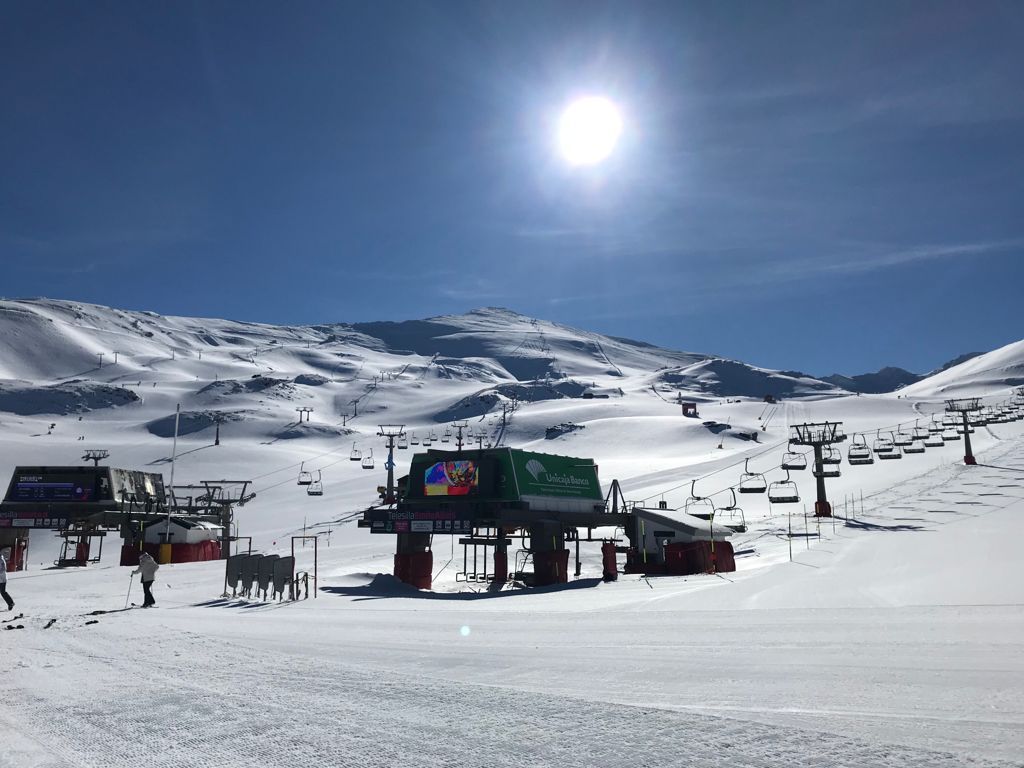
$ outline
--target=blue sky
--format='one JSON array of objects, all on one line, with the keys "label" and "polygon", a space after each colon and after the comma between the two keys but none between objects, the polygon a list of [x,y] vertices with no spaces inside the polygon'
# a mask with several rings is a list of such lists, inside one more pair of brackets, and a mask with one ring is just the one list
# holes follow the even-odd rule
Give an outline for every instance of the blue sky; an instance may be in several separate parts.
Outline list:
[{"label": "blue sky", "polygon": [[[425,317],[493,305],[614,335],[813,373],[858,373],[892,364],[923,372],[962,352],[986,350],[1024,337],[1024,88],[1024,6],[1017,2],[664,2],[439,2],[9,3],[0,4],[0,295],[66,298],[165,313],[295,324]],[[621,106],[625,130],[613,156],[596,167],[570,168],[554,149],[557,117],[572,97],[606,95]]]}]

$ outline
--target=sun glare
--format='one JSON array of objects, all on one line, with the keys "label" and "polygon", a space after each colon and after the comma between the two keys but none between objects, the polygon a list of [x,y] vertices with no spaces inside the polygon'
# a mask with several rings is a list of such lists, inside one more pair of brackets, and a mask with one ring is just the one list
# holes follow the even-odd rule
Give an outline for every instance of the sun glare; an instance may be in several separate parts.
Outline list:
[{"label": "sun glare", "polygon": [[571,165],[592,165],[600,162],[609,156],[614,149],[622,130],[622,119],[616,106],[608,99],[601,97],[585,97],[572,102],[564,111],[559,122],[559,144],[562,155]]}]

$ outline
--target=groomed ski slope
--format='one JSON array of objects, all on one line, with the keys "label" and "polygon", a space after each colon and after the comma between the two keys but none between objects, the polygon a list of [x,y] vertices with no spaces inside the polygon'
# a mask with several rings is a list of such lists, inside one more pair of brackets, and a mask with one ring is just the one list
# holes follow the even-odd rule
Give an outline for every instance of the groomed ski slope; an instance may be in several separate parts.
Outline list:
[{"label": "groomed ski slope", "polygon": [[1024,525],[1024,444],[1017,433],[980,452],[983,467],[944,464],[875,496],[854,519],[822,527],[820,539],[794,543],[792,564],[785,541],[764,534],[757,567],[746,556],[728,577],[623,578],[613,585],[586,579],[559,589],[499,593],[416,593],[386,577],[351,573],[342,547],[322,547],[319,597],[285,605],[219,599],[224,571],[219,563],[166,566],[158,573],[158,608],[87,616],[94,609],[123,607],[128,571],[107,564],[81,571],[37,571],[11,575],[11,592],[28,614],[26,630],[2,633],[8,670],[0,681],[5,706],[0,725],[9,737],[0,756],[2,766],[135,766],[214,766],[265,764],[363,766],[676,765],[1019,766],[1024,744],[1024,612],[1019,548]]}]

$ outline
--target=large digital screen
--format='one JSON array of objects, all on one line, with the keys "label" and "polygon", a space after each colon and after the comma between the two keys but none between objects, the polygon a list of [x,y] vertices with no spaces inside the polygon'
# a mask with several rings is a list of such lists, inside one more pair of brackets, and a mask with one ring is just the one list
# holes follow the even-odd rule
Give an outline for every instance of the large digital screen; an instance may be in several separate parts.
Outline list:
[{"label": "large digital screen", "polygon": [[472,460],[453,460],[437,462],[426,469],[424,476],[424,493],[428,496],[463,496],[477,493],[479,486],[479,467],[477,462]]},{"label": "large digital screen", "polygon": [[7,501],[20,502],[94,502],[108,495],[106,492],[108,484],[105,471],[97,471],[86,471],[54,472],[35,472],[17,473],[9,491]]}]

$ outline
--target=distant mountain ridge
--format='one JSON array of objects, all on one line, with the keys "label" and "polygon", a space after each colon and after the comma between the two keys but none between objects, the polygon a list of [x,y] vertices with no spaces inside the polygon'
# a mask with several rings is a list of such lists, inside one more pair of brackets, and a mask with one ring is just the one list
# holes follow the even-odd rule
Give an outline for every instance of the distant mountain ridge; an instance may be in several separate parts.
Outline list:
[{"label": "distant mountain ridge", "polygon": [[848,391],[866,394],[879,394],[892,392],[923,380],[980,356],[982,352],[970,352],[959,356],[926,374],[917,374],[895,366],[884,367],[877,372],[849,376],[838,374],[820,377],[822,381],[828,382]]},{"label": "distant mountain ridge", "polygon": [[[1,410],[18,413],[68,412],[124,406],[103,387],[136,387],[175,383],[198,410],[216,403],[235,403],[256,410],[299,396],[295,387],[324,387],[336,413],[357,394],[356,381],[369,380],[369,389],[385,375],[402,376],[414,387],[431,387],[444,401],[434,415],[440,418],[497,408],[509,400],[580,399],[639,392],[666,400],[772,396],[785,398],[850,392],[881,393],[924,384],[939,376],[945,389],[963,386],[962,372],[985,371],[986,381],[999,382],[999,370],[1014,382],[1018,365],[1016,351],[1005,353],[998,365],[989,365],[989,354],[961,356],[926,377],[891,366],[873,374],[817,378],[797,371],[768,369],[713,355],[666,349],[641,341],[599,334],[493,307],[423,319],[286,326],[225,320],[168,316],[64,300],[0,300],[0,380]],[[268,390],[263,381],[281,382]]]}]

